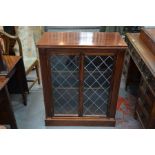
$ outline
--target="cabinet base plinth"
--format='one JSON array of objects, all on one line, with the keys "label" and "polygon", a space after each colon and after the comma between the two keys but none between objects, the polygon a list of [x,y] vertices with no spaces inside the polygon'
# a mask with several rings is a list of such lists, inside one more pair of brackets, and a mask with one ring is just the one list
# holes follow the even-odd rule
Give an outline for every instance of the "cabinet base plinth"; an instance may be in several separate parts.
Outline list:
[{"label": "cabinet base plinth", "polygon": [[115,126],[115,119],[113,118],[105,118],[107,117],[102,118],[100,117],[98,118],[94,117],[96,118],[88,117],[48,117],[47,119],[46,117],[45,124],[47,126]]}]

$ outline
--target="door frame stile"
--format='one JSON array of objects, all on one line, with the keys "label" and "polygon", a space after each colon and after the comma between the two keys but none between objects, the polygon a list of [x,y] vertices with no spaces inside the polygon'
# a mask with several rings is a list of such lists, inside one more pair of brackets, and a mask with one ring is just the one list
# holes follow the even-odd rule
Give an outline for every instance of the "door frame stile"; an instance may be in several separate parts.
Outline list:
[{"label": "door frame stile", "polygon": [[78,116],[81,117],[83,116],[83,105],[84,101],[83,96],[84,98],[83,94],[84,90],[84,54],[82,53],[80,53],[79,58],[80,58],[79,61],[79,104],[78,102],[79,107],[78,112]]}]

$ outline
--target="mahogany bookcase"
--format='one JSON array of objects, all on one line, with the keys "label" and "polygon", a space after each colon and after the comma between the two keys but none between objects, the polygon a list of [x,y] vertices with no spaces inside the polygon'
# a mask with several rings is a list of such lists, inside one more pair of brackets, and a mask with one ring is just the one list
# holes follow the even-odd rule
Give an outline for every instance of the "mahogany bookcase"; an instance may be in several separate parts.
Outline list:
[{"label": "mahogany bookcase", "polygon": [[42,37],[39,41],[37,45],[39,52],[40,61],[42,77],[43,90],[44,96],[44,101],[46,114],[45,125],[62,126],[104,126],[115,126],[115,119],[116,107],[118,95],[123,64],[124,56],[127,46],[125,42],[117,32],[105,33],[107,32],[45,32]]}]

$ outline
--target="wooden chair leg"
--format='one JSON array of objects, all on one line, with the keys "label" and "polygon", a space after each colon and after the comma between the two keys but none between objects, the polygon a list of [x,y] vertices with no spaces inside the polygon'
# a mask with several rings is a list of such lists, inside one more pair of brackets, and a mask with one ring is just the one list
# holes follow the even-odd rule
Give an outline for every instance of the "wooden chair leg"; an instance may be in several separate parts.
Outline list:
[{"label": "wooden chair leg", "polygon": [[27,95],[24,91],[24,93],[22,93],[23,101],[23,103],[26,107],[27,103]]},{"label": "wooden chair leg", "polygon": [[38,84],[40,84],[40,79],[39,70],[39,66],[38,61],[35,66],[37,78],[38,78]]}]

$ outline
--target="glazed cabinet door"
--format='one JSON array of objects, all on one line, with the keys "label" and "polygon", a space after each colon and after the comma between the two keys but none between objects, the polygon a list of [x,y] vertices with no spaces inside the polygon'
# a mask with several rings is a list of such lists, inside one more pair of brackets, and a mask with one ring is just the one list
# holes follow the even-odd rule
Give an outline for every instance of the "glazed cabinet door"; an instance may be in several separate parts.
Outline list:
[{"label": "glazed cabinet door", "polygon": [[54,116],[77,115],[78,115],[78,105],[79,99],[78,101],[79,95],[79,56],[75,55],[52,55],[50,58],[51,77],[52,79],[52,96],[54,112]]},{"label": "glazed cabinet door", "polygon": [[86,116],[106,116],[108,111],[108,105],[110,101],[110,93],[111,83],[114,65],[114,56],[104,55],[85,55],[84,60],[84,89],[83,96],[84,94],[83,110],[83,115]]},{"label": "glazed cabinet door", "polygon": [[114,69],[115,58],[114,54],[112,55],[97,55],[99,54],[94,55],[82,53],[83,54],[71,55],[66,55],[60,54],[52,55],[49,60],[50,64],[51,75],[52,101],[52,105],[53,116],[79,116],[83,117],[88,116],[107,116],[110,100],[111,100],[110,95],[111,90],[113,73]]}]

